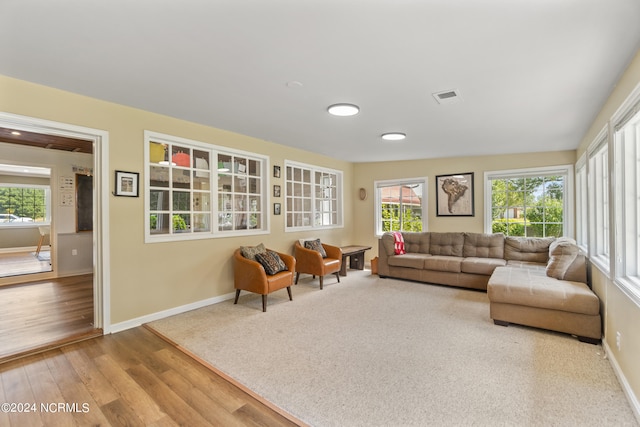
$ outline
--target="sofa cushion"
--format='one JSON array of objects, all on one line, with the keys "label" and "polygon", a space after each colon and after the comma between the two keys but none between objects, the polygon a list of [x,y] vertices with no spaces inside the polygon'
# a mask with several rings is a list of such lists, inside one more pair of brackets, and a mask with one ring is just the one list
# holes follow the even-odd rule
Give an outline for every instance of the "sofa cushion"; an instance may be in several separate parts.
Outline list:
[{"label": "sofa cushion", "polygon": [[562,280],[569,280],[586,282],[586,263],[583,256],[580,251],[574,239],[563,237],[555,240],[549,247],[549,260],[546,269],[546,274],[550,277]]},{"label": "sofa cushion", "polygon": [[506,266],[496,268],[489,280],[487,288],[489,300],[493,302],[526,306],[591,315],[598,315],[600,310],[599,299],[585,283],[556,279],[547,276],[543,269],[530,269]]},{"label": "sofa cushion", "polygon": [[461,271],[464,273],[478,274],[485,275],[491,275],[495,269],[497,267],[506,265],[506,261],[501,258],[468,257],[463,259],[461,266]]},{"label": "sofa cushion", "polygon": [[432,255],[426,254],[407,253],[402,255],[395,255],[388,257],[387,262],[389,266],[400,267],[404,267],[418,269],[424,269],[424,259]]},{"label": "sofa cushion", "polygon": [[534,269],[539,270],[546,270],[546,265],[547,264],[534,262],[524,261],[509,260],[505,262],[507,266],[522,268]]},{"label": "sofa cushion", "polygon": [[430,232],[402,232],[405,244],[405,248],[407,253],[421,253],[426,254],[430,253]]},{"label": "sofa cushion", "polygon": [[428,270],[434,270],[438,271],[460,273],[461,271],[461,266],[463,259],[462,257],[441,255],[433,255],[424,259],[424,268]]},{"label": "sofa cushion", "polygon": [[504,258],[504,244],[505,238],[502,233],[489,234],[477,233],[465,233],[464,236],[463,257],[495,258]]},{"label": "sofa cushion", "polygon": [[530,237],[520,237],[506,236],[505,241],[504,258],[507,260],[512,260],[534,262],[547,264],[549,255],[549,247],[555,238],[553,237],[544,238]]},{"label": "sofa cushion", "polygon": [[464,233],[448,233],[430,232],[430,248],[429,253],[433,255],[453,256],[462,257],[463,255],[464,237]]}]

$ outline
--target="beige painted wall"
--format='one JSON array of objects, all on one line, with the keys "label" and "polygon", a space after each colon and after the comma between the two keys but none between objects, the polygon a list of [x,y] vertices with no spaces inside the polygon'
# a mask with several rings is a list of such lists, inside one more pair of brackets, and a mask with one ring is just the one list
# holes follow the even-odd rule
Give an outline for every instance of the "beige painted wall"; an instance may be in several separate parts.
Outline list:
[{"label": "beige painted wall", "polygon": [[[354,169],[354,204],[354,217],[358,219],[354,225],[358,244],[372,246],[372,251],[366,253],[367,261],[377,255],[377,237],[375,233],[374,198],[374,182],[381,180],[400,179],[422,177],[428,177],[428,230],[441,232],[454,231],[484,232],[484,173],[489,171],[557,165],[575,164],[575,151],[561,151],[510,155],[465,157],[367,163],[356,163]],[[435,177],[442,174],[474,172],[475,206],[475,217],[437,217],[436,212],[436,200]],[[365,188],[370,196],[364,201],[357,199],[358,188]]]},{"label": "beige painted wall", "polygon": [[[640,323],[640,306],[631,298],[608,276],[602,272],[596,266],[592,266],[592,278],[594,290],[603,302],[604,328],[605,340],[611,354],[611,358],[620,368],[631,391],[635,395],[636,413],[640,419],[640,365],[638,361],[640,357],[640,334],[637,327]],[[636,55],[616,85],[607,101],[599,113],[579,146],[578,153],[583,154],[590,144],[631,92],[640,84],[640,50]],[[622,336],[620,352],[616,346],[616,332],[620,332]]]},{"label": "beige painted wall", "polygon": [[[141,193],[144,194],[143,131],[149,130],[270,156],[270,164],[283,166],[286,159],[344,171],[345,205],[345,228],[309,233],[284,233],[284,216],[271,216],[271,233],[267,235],[162,243],[145,244],[143,230],[144,198],[109,197],[110,250],[111,322],[115,324],[206,299],[227,294],[233,291],[231,255],[239,245],[252,245],[263,242],[270,248],[291,253],[294,240],[301,237],[316,236],[327,242],[340,245],[353,241],[352,198],[348,193],[353,186],[353,167],[350,163],[229,132],[82,96],[31,83],[0,76],[0,111],[108,131],[109,135],[109,163],[112,177],[114,170],[141,172]],[[282,179],[271,178],[271,184],[283,184]]]}]

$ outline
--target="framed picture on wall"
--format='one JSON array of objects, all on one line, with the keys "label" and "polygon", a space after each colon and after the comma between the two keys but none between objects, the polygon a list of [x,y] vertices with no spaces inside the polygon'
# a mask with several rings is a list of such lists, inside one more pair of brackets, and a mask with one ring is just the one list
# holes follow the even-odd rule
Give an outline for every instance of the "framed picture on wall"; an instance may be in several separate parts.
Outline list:
[{"label": "framed picture on wall", "polygon": [[281,213],[281,204],[279,203],[274,203],[274,215],[280,215]]},{"label": "framed picture on wall", "polygon": [[281,197],[281,186],[279,185],[274,185],[273,190],[273,197]]},{"label": "framed picture on wall", "polygon": [[273,169],[273,176],[276,178],[280,178],[281,176],[281,170],[280,166],[274,166]]},{"label": "framed picture on wall", "polygon": [[474,216],[474,174],[471,172],[436,176],[436,206],[437,216]]},{"label": "framed picture on wall", "polygon": [[139,173],[133,172],[115,171],[115,196],[139,197]]}]

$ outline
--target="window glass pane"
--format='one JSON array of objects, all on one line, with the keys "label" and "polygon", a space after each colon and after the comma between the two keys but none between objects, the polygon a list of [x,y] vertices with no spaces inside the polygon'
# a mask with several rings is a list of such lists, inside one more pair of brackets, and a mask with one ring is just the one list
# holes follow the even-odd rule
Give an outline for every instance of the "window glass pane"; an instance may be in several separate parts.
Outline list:
[{"label": "window glass pane", "polygon": [[169,210],[169,190],[158,190],[150,189],[150,210]]},{"label": "window glass pane", "polygon": [[150,230],[151,234],[169,234],[169,214],[152,213],[150,216]]},{"label": "window glass pane", "polygon": [[210,193],[193,193],[193,211],[210,211],[211,207],[210,202]]},{"label": "window glass pane", "polygon": [[179,214],[177,215],[173,215],[172,219],[173,227],[173,233],[185,233],[189,232],[190,228],[190,214]]},{"label": "window glass pane", "polygon": [[172,166],[185,167],[191,167],[191,149],[187,147],[172,145]]},{"label": "window glass pane", "polygon": [[169,167],[154,166],[150,166],[150,175],[149,182],[150,186],[161,187],[169,187]]},{"label": "window glass pane", "polygon": [[149,142],[149,161],[154,164],[167,163],[168,161],[167,149],[167,145],[155,142]]},{"label": "window glass pane", "polygon": [[210,214],[203,214],[197,213],[199,214],[194,214],[194,226],[193,228],[194,232],[206,232],[211,231],[210,224]]},{"label": "window glass pane", "polygon": [[187,192],[183,192],[175,191],[173,194],[173,211],[189,211],[191,206],[190,197],[191,193]]},{"label": "window glass pane", "polygon": [[186,170],[182,170],[174,168],[172,171],[173,183],[173,188],[189,189],[191,186],[191,176],[190,172]]}]

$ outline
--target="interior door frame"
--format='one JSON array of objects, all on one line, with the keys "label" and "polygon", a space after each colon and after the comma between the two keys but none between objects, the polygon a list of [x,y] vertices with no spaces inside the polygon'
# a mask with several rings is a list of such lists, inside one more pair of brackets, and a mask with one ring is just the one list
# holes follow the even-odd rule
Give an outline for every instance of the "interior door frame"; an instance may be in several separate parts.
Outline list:
[{"label": "interior door frame", "polygon": [[104,334],[111,333],[110,308],[109,229],[109,135],[107,131],[8,113],[0,112],[0,126],[20,130],[45,134],[83,139],[92,141],[93,149],[94,188],[93,207],[93,221],[94,225],[93,240],[93,283],[94,305],[94,328],[102,328]]}]

